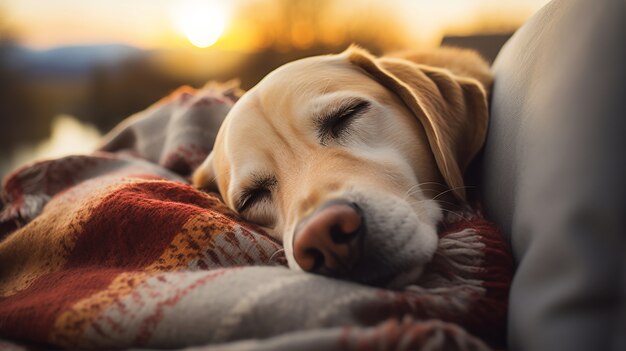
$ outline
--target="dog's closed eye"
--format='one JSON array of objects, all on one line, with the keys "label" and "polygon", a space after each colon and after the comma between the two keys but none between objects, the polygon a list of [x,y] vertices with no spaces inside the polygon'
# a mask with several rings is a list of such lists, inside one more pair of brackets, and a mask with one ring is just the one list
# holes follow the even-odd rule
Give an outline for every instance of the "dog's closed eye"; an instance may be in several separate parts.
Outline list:
[{"label": "dog's closed eye", "polygon": [[263,225],[267,225],[272,221],[266,208],[265,211],[253,211],[261,203],[271,201],[272,191],[277,186],[277,179],[272,176],[261,176],[257,175],[252,177],[253,180],[249,186],[243,189],[235,202],[235,207],[238,213],[239,213],[248,219]]},{"label": "dog's closed eye", "polygon": [[271,196],[271,191],[266,188],[257,188],[253,189],[245,189],[238,203],[237,208],[238,213],[242,213],[251,208],[254,204]]},{"label": "dog's closed eye", "polygon": [[327,112],[317,119],[318,137],[320,144],[325,145],[330,141],[340,139],[346,135],[352,122],[366,112],[371,106],[370,102],[359,98],[357,98],[348,100]]}]

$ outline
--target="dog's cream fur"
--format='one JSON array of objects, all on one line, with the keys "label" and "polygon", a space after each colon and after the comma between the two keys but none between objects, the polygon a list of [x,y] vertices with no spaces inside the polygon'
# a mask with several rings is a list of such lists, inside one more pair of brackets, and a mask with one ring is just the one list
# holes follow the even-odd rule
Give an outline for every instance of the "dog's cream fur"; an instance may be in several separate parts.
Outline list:
[{"label": "dog's cream fur", "polygon": [[[261,225],[283,242],[290,267],[300,269],[293,257],[293,236],[297,224],[327,200],[341,198],[358,203],[364,212],[371,249],[365,259],[372,262],[360,281],[398,285],[414,280],[435,252],[437,240],[436,227],[442,216],[441,204],[433,199],[447,188],[442,198],[451,201],[463,201],[466,197],[462,173],[484,143],[488,118],[487,96],[491,81],[488,65],[473,51],[447,48],[421,53],[402,53],[378,58],[357,47],[352,47],[340,54],[307,58],[290,63],[272,72],[237,102],[222,124],[212,153],[193,175],[194,186],[218,190],[229,207],[237,209],[240,198],[248,187],[263,187],[261,195],[241,213],[243,217]],[[368,106],[339,129],[327,136],[320,129],[320,117],[364,101]]]}]

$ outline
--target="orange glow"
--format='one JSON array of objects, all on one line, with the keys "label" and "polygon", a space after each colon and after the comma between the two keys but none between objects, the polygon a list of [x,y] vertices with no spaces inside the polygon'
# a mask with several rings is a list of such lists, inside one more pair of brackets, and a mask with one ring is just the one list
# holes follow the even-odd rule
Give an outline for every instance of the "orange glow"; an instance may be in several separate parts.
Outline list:
[{"label": "orange glow", "polygon": [[311,24],[304,21],[297,21],[293,26],[291,32],[291,40],[294,44],[295,47],[304,49],[309,47],[313,44],[315,37]]},{"label": "orange glow", "polygon": [[17,35],[19,42],[27,46],[41,49],[67,45],[121,43],[147,49],[174,48],[203,47],[215,45],[218,49],[252,52],[272,47],[284,50],[307,49],[319,44],[336,46],[364,39],[379,43],[383,49],[437,45],[444,34],[469,34],[490,31],[511,31],[549,0],[527,0],[511,2],[495,2],[491,0],[476,0],[465,2],[454,0],[426,1],[402,0],[370,0],[357,2],[346,0],[287,1],[267,0],[260,1],[240,0],[119,0],[97,1],[65,0],[50,1],[30,0],[5,0],[0,3],[0,20]]}]

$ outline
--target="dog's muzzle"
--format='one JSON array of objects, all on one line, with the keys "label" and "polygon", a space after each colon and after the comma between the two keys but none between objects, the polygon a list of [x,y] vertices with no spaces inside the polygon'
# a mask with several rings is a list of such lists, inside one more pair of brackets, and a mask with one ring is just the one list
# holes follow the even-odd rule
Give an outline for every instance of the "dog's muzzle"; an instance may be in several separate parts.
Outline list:
[{"label": "dog's muzzle", "polygon": [[365,218],[362,211],[356,203],[341,199],[335,199],[325,203],[297,226],[294,238],[294,258],[298,265],[305,271],[339,278],[348,276],[361,257],[363,250],[363,243],[366,232]]}]

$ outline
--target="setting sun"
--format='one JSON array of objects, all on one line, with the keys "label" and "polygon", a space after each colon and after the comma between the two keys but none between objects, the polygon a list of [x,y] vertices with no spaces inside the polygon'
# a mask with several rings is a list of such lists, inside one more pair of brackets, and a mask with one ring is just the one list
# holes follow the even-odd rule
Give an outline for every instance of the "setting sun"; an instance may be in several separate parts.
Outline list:
[{"label": "setting sun", "polygon": [[214,44],[222,34],[226,25],[228,13],[222,2],[213,1],[188,0],[179,3],[175,13],[175,21],[178,28],[194,46],[201,48],[205,48]]}]

